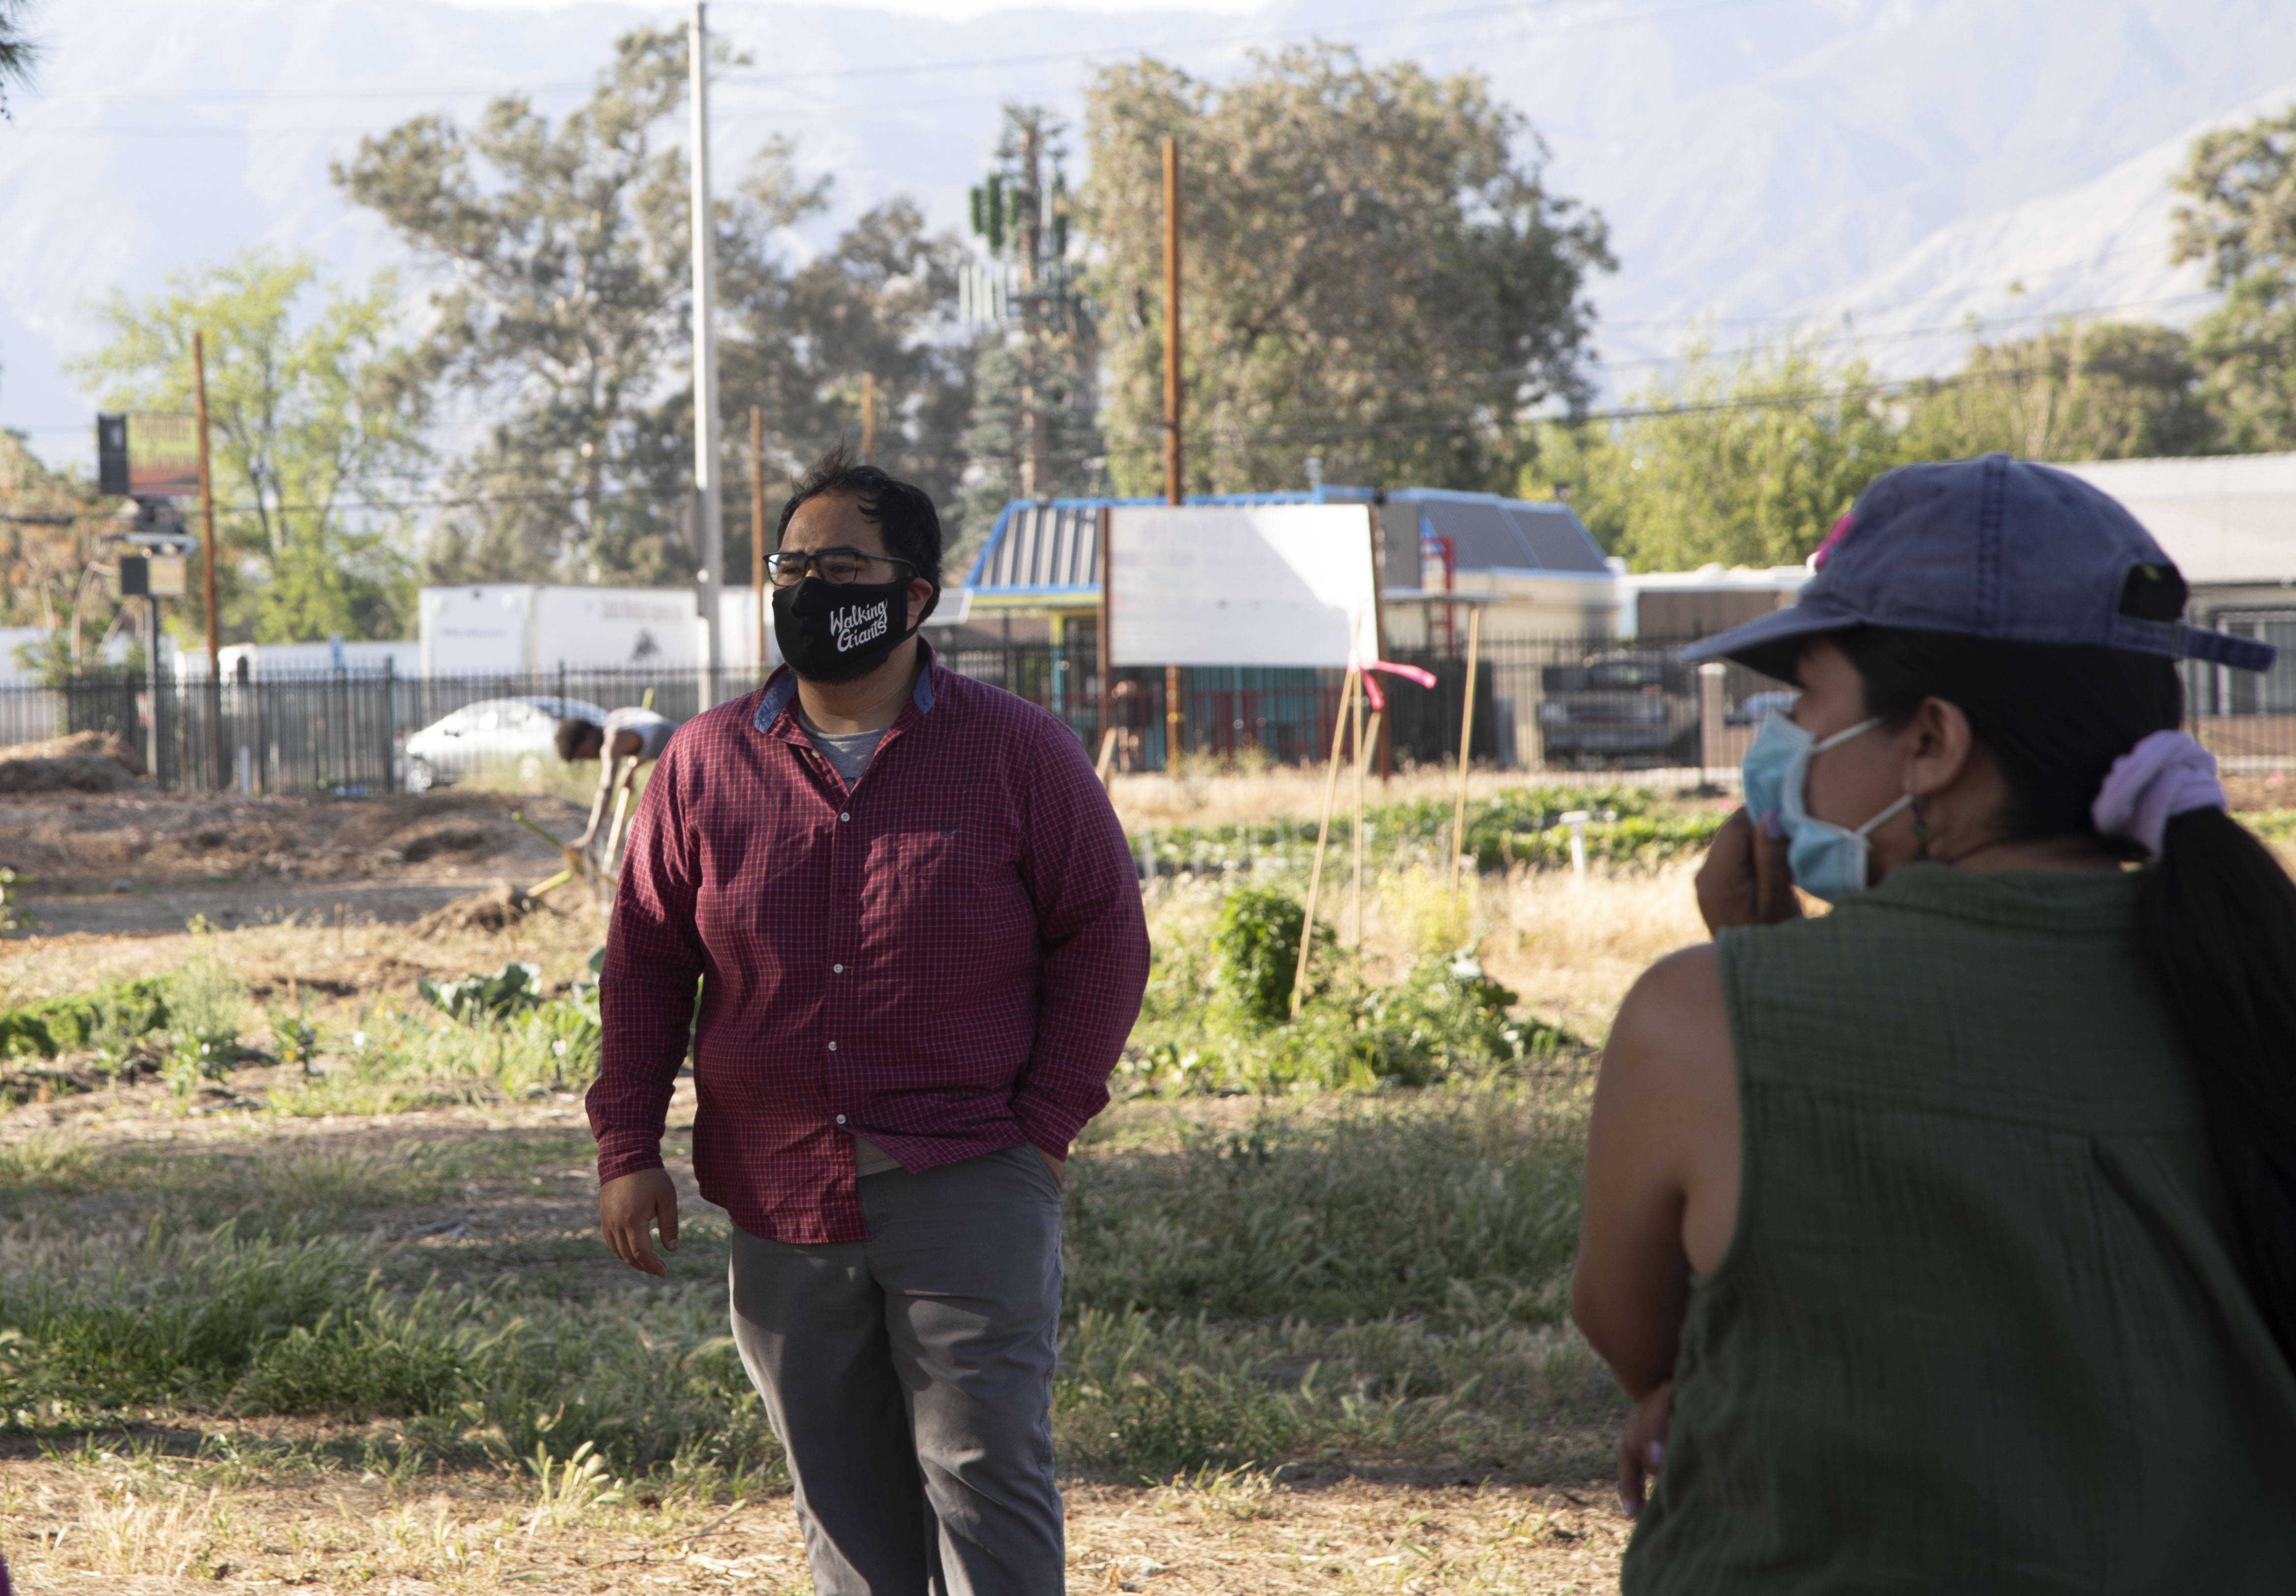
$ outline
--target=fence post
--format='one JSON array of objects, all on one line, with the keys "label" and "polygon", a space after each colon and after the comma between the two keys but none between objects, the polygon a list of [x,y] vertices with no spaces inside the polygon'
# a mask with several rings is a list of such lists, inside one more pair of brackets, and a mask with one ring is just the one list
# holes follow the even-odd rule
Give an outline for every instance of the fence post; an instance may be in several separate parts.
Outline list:
[{"label": "fence post", "polygon": [[383,791],[388,794],[398,791],[398,775],[395,761],[396,736],[396,686],[395,660],[386,653],[383,663],[384,693],[384,731],[382,747]]},{"label": "fence post", "polygon": [[1726,664],[1719,662],[1706,662],[1699,667],[1702,784],[1711,782],[1717,771],[1726,770],[1728,763],[1726,754],[1726,714],[1725,696]]}]

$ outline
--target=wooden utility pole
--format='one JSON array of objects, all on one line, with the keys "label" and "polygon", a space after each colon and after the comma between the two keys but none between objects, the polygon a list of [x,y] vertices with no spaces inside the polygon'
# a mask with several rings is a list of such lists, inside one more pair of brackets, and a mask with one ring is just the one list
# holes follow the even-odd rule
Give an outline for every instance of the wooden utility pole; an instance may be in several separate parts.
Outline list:
[{"label": "wooden utility pole", "polygon": [[765,572],[765,512],[762,450],[762,419],[760,407],[752,405],[750,415],[750,496],[752,528],[750,569],[754,600],[756,642],[754,661],[760,680],[767,674],[767,586]]},{"label": "wooden utility pole", "polygon": [[[1161,145],[1165,227],[1163,257],[1165,296],[1164,364],[1166,501],[1174,507],[1184,503],[1182,422],[1181,252],[1182,233],[1179,148],[1176,138],[1165,137]],[[1168,773],[1177,779],[1185,729],[1179,667],[1166,666],[1166,762]]]},{"label": "wooden utility pole", "polygon": [[873,372],[864,372],[862,379],[861,408],[861,446],[865,464],[873,464],[875,426],[875,398]]},{"label": "wooden utility pole", "polygon": [[202,579],[206,650],[209,671],[209,722],[212,779],[220,787],[223,777],[223,734],[220,712],[219,625],[209,412],[204,378],[203,331],[195,328],[193,341],[196,418],[199,433],[199,474],[203,518]]},{"label": "wooden utility pole", "polygon": [[1161,143],[1165,225],[1163,256],[1165,302],[1164,349],[1164,422],[1167,503],[1177,506],[1184,502],[1181,266],[1182,258],[1182,227],[1179,150],[1177,139],[1166,137]]}]

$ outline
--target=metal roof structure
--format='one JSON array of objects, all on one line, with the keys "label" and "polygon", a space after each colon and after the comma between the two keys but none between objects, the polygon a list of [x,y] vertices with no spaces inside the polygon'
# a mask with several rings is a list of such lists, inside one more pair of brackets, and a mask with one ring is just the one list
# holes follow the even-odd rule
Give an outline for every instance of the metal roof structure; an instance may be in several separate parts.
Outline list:
[{"label": "metal roof structure", "polygon": [[[1188,496],[1188,505],[1377,504],[1383,533],[1386,586],[1392,591],[1418,590],[1420,545],[1431,537],[1449,540],[1456,571],[1558,577],[1580,580],[1610,580],[1612,576],[1601,550],[1567,503],[1505,499],[1499,495],[1429,488],[1372,489],[1328,486],[1313,491]],[[1104,506],[1159,504],[1160,499],[1098,497],[1013,501],[1006,505],[965,580],[980,602],[1007,607],[1031,602],[1068,605],[1097,601],[1099,577],[1097,538],[1099,513]]]}]

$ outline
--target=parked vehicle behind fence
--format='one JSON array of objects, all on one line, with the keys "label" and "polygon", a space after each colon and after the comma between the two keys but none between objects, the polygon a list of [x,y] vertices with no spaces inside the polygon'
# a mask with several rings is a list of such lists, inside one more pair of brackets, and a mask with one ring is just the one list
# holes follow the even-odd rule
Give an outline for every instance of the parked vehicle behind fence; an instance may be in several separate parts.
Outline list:
[{"label": "parked vehicle behind fence", "polygon": [[1611,765],[1628,769],[1696,764],[1700,733],[1696,674],[1668,652],[1620,651],[1590,656],[1581,664],[1548,666],[1541,670],[1542,697],[1538,716],[1543,760],[1550,765]]},{"label": "parked vehicle behind fence", "polygon": [[458,708],[405,739],[401,773],[403,790],[419,792],[469,776],[483,769],[513,770],[522,783],[530,784],[541,778],[545,760],[556,757],[554,741],[556,725],[565,718],[585,718],[603,724],[609,711],[585,700],[552,697],[487,699]]}]

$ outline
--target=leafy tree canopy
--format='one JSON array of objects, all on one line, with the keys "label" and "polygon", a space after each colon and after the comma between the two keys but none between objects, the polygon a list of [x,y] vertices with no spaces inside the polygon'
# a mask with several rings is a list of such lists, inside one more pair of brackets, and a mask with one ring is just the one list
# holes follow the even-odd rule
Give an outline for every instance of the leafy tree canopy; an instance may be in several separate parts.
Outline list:
[{"label": "leafy tree canopy", "polygon": [[[408,635],[414,618],[402,514],[388,507],[420,479],[427,406],[423,385],[397,340],[397,282],[386,272],[359,292],[321,284],[314,260],[250,250],[230,262],[177,272],[160,292],[136,300],[117,291],[98,309],[112,331],[109,343],[69,367],[111,410],[193,411],[193,332],[204,332],[216,500],[221,629],[227,639],[272,642]],[[173,618],[187,638],[203,634],[202,586],[196,575]]]},{"label": "leafy tree canopy", "polygon": [[2221,417],[2229,446],[2244,452],[2296,448],[2296,108],[2242,127],[2209,132],[2197,139],[2177,187],[2188,200],[2176,209],[2172,259],[2204,261],[2209,285],[2224,292],[2226,300],[2194,326],[2193,352],[2204,371],[2206,399]]},{"label": "leafy tree canopy", "polygon": [[1977,347],[1955,378],[1915,385],[1900,449],[1906,459],[1958,459],[1999,451],[2041,462],[2070,462],[2201,454],[2215,447],[2221,430],[2203,398],[2202,372],[2182,332],[2158,324],[2066,322],[2034,338]]},{"label": "leafy tree canopy", "polygon": [[1268,489],[1303,482],[1305,457],[1320,453],[1329,480],[1489,487],[1509,482],[1531,436],[1526,413],[1545,402],[1579,403],[1587,392],[1588,274],[1612,267],[1600,219],[1543,187],[1543,146],[1476,73],[1436,79],[1409,62],[1368,67],[1346,47],[1320,45],[1255,57],[1251,71],[1218,86],[1152,58],[1104,69],[1086,90],[1085,218],[1101,256],[1095,296],[1107,312],[1106,423],[1111,474],[1119,491],[1149,492],[1161,485],[1162,300],[1160,138],[1182,142],[1188,488],[1192,491]]},{"label": "leafy tree canopy", "polygon": [[[456,508],[435,528],[426,563],[433,579],[567,579],[652,585],[685,582],[695,569],[685,524],[693,454],[689,183],[675,118],[687,90],[684,29],[627,33],[587,102],[554,125],[517,95],[496,100],[471,128],[427,115],[367,141],[334,177],[351,199],[379,212],[435,276],[435,326],[422,353],[430,369],[498,422],[447,471]],[[762,145],[731,195],[715,203],[728,572],[747,569],[749,517],[741,514],[750,406],[761,408],[775,466],[787,471],[857,424],[861,372],[873,373],[881,398],[880,458],[951,490],[966,375],[928,336],[954,298],[953,240],[925,240],[915,205],[899,199],[860,217],[828,252],[794,268],[772,247],[776,235],[824,212],[830,184],[800,176],[788,140]]]},{"label": "leafy tree canopy", "polygon": [[1721,357],[1703,343],[1693,347],[1677,370],[1636,396],[1644,414],[1605,430],[1551,428],[1540,459],[1523,471],[1522,488],[1538,497],[1550,482],[1570,488],[1574,507],[1606,547],[1642,570],[1690,569],[1710,562],[1759,568],[1794,563],[1808,556],[1865,484],[1898,460],[1891,423],[1862,362],[1830,363],[1816,335],[1804,335]]}]

